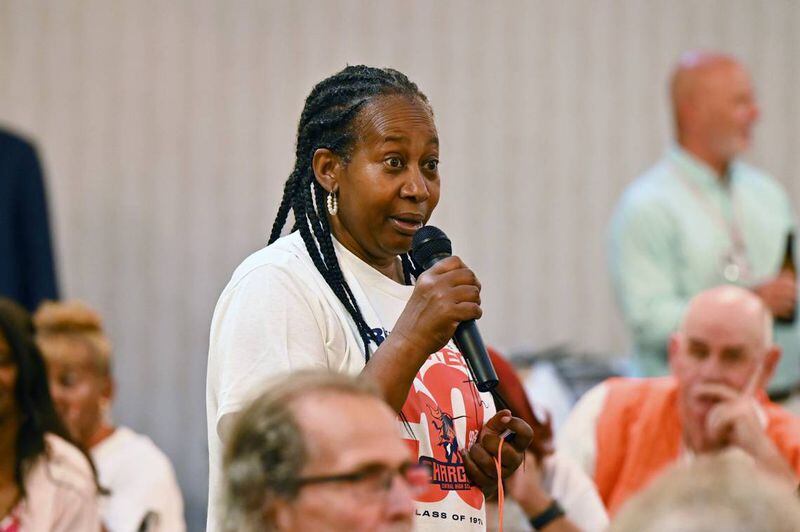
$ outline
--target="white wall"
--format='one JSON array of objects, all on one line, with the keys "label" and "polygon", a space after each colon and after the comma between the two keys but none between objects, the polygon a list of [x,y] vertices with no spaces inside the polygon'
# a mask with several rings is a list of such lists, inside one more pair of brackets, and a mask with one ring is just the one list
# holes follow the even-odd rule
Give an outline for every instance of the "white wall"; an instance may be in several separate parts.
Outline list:
[{"label": "white wall", "polygon": [[116,345],[117,419],[151,435],[174,459],[196,529],[203,520],[206,474],[204,391],[208,325],[215,300],[238,261],[265,242],[292,159],[295,129],[304,98],[314,83],[350,62],[395,67],[407,73],[428,95],[436,111],[442,149],[443,200],[433,220],[449,233],[456,249],[479,274],[484,286],[484,337],[503,348],[542,347],[559,341],[596,352],[623,352],[625,343],[607,280],[604,252],[605,227],[621,188],[662,153],[670,132],[664,85],[670,66],[682,50],[693,47],[720,47],[740,55],[752,68],[765,112],[751,159],[777,175],[789,187],[796,205],[800,204],[797,145],[800,113],[796,89],[800,80],[800,3],[787,0],[661,0],[441,1],[95,0],[0,0],[0,120],[37,139],[48,171],[61,278],[66,296],[84,298],[103,311]]}]

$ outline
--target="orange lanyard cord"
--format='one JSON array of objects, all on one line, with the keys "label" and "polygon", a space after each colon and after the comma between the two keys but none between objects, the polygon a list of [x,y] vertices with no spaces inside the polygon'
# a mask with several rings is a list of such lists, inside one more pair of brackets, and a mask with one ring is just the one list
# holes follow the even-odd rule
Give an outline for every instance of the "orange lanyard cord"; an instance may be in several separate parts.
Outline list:
[{"label": "orange lanyard cord", "polygon": [[497,491],[498,503],[497,501],[498,509],[498,531],[503,532],[503,519],[504,497],[504,490],[502,474],[502,450],[505,439],[512,431],[506,429],[500,436],[500,441],[499,441],[497,457],[495,459],[498,487]]}]

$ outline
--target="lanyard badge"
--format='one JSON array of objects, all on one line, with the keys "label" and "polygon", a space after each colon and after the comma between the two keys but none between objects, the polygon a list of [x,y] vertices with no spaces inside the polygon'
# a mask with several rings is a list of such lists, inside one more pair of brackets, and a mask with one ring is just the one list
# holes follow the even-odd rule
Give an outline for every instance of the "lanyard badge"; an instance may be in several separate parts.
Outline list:
[{"label": "lanyard badge", "polygon": [[750,278],[749,264],[746,257],[741,251],[738,252],[734,249],[731,250],[723,256],[721,266],[722,274],[726,281],[733,283],[743,282]]}]

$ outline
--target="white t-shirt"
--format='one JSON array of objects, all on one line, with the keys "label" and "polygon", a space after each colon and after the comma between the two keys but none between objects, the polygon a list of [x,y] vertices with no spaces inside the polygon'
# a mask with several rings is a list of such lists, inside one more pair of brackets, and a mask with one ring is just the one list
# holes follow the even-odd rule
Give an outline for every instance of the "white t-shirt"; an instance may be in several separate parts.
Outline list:
[{"label": "white t-shirt", "polygon": [[182,497],[170,461],[147,436],[138,434],[125,427],[118,427],[112,434],[91,449],[91,454],[96,466],[100,485],[110,490],[110,494],[101,498],[100,504],[103,523],[109,532],[137,532],[146,516],[151,530],[182,532],[185,528]]},{"label": "white t-shirt", "polygon": [[[237,268],[217,304],[211,326],[207,384],[207,408],[210,471],[208,531],[217,530],[222,486],[221,471],[223,447],[219,433],[219,424],[224,415],[241,410],[249,400],[262,391],[264,382],[272,376],[305,368],[320,368],[357,375],[365,366],[363,346],[354,322],[314,265],[299,234],[295,232],[250,256]],[[403,412],[402,432],[411,449],[433,469],[435,484],[417,505],[416,530],[485,530],[484,497],[477,488],[468,485],[460,455],[476,438],[480,429],[496,410],[490,394],[480,394],[471,382],[463,357],[451,343],[429,358],[417,374]],[[334,241],[340,266],[368,324],[382,336],[392,329],[413,291],[413,287],[398,284],[365,263]]]},{"label": "white t-shirt", "polygon": [[608,391],[605,382],[601,382],[586,392],[578,401],[569,416],[556,435],[556,447],[563,453],[575,461],[590,478],[594,478],[596,458],[596,435],[597,423],[606,399]]},{"label": "white t-shirt", "polygon": [[47,456],[39,459],[30,470],[25,479],[26,497],[21,504],[20,518],[21,530],[27,532],[66,532],[83,531],[92,532],[100,530],[100,519],[98,510],[96,482],[88,460],[77,448],[55,435],[46,434]]},{"label": "white t-shirt", "polygon": [[[605,508],[593,482],[573,460],[557,451],[544,459],[541,474],[541,482],[543,490],[558,501],[564,509],[568,519],[584,532],[600,532],[606,529],[609,523]],[[504,515],[504,529],[518,531],[533,530],[528,518],[518,504],[507,496],[505,500]],[[489,521],[489,529],[493,531],[498,530],[497,505],[491,504],[487,513]]]}]

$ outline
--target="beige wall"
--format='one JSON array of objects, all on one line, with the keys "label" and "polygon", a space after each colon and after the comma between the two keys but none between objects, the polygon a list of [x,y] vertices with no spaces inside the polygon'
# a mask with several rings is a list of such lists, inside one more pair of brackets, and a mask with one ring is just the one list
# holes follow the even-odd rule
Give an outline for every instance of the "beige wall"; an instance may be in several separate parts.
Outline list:
[{"label": "beige wall", "polygon": [[204,388],[208,325],[215,300],[235,265],[249,252],[264,244],[291,161],[294,131],[304,98],[314,82],[349,63],[389,65],[404,71],[424,89],[434,105],[443,146],[443,200],[433,220],[448,231],[456,249],[479,274],[484,286],[484,337],[505,349],[564,343],[599,352],[622,352],[625,343],[607,280],[604,253],[605,226],[621,189],[662,152],[670,134],[663,87],[670,64],[688,47],[720,47],[739,54],[754,70],[765,114],[751,159],[780,177],[800,205],[797,146],[800,118],[797,89],[800,78],[800,3],[788,0],[647,0],[455,1],[79,0],[0,0],[0,120],[38,140],[48,172],[61,276],[66,295],[84,298],[101,308],[117,345],[118,419],[150,434],[174,459],[193,516],[204,508],[206,464]]}]

